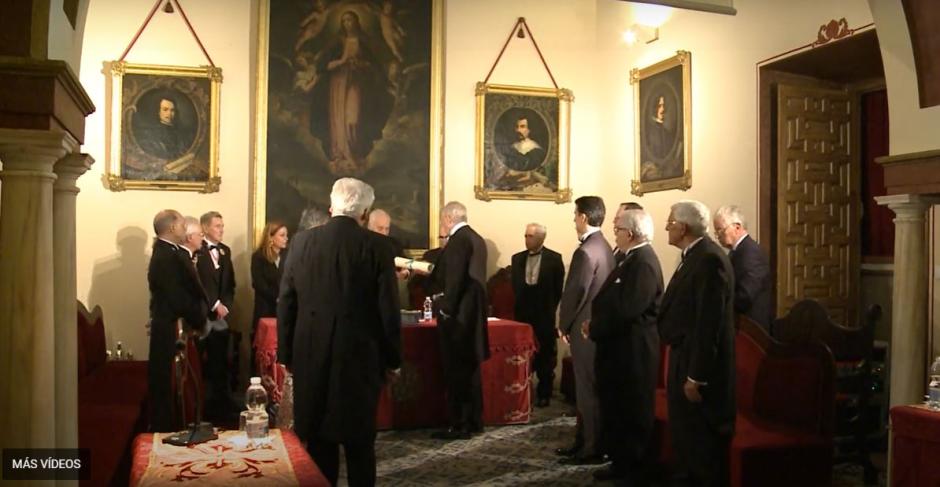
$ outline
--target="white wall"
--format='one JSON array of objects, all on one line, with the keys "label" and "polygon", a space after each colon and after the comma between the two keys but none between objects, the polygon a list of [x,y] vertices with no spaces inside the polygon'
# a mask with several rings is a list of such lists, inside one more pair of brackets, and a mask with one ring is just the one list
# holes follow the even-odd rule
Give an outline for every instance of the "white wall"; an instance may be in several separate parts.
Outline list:
[{"label": "white wall", "polygon": [[[467,203],[471,224],[489,241],[491,270],[509,264],[510,256],[523,248],[524,225],[533,220],[549,226],[547,245],[563,254],[566,264],[577,243],[572,221],[573,204],[521,201],[478,201],[473,196],[474,165],[475,83],[484,79],[517,17],[525,16],[559,85],[574,91],[571,125],[571,184],[575,196],[600,194],[611,208],[621,201],[637,199],[628,194],[634,161],[632,86],[628,83],[629,70],[669,57],[678,49],[692,51],[693,129],[693,189],[653,193],[637,200],[653,213],[658,234],[655,245],[668,280],[675,266],[678,252],[667,245],[662,229],[670,204],[681,198],[698,198],[713,208],[734,202],[753,215],[756,209],[757,147],[756,62],[812,41],[822,23],[845,16],[852,27],[872,22],[866,0],[767,2],[756,0],[739,0],[735,17],[663,8],[669,18],[661,28],[660,40],[649,46],[630,48],[621,42],[621,32],[652,7],[613,0],[447,0],[445,10],[445,101],[444,198]],[[100,183],[104,165],[104,81],[102,61],[117,59],[149,10],[150,3],[95,0],[90,6],[82,55],[81,79],[99,110],[89,118],[85,150],[98,160],[91,172],[78,180],[83,192],[78,197],[78,297],[90,305],[101,304],[105,311],[110,342],[120,339],[140,357],[145,356],[148,293],[146,279],[153,214],[168,206],[196,216],[212,208],[226,216],[226,241],[233,247],[238,284],[235,326],[245,329],[252,305],[248,261],[250,139],[253,116],[252,0],[206,0],[185,4],[188,14],[217,65],[223,68],[220,172],[223,180],[221,192],[209,195],[147,191],[110,192]],[[129,61],[187,65],[206,63],[180,18],[159,12],[128,57]],[[490,82],[534,86],[552,86],[528,39],[513,39]],[[604,232],[611,237],[609,218]]]},{"label": "white wall", "polygon": [[[149,11],[152,2],[109,0],[95,0],[90,4],[82,55],[81,81],[98,109],[87,120],[86,143],[82,150],[92,155],[96,161],[91,171],[79,179],[77,242],[78,264],[78,298],[91,306],[100,304],[104,310],[109,346],[119,339],[139,357],[145,358],[148,342],[144,327],[147,321],[149,296],[146,273],[153,233],[152,218],[160,209],[171,208],[196,217],[209,210],[218,210],[226,218],[225,240],[233,249],[237,283],[236,327],[249,320],[253,303],[250,289],[248,239],[250,140],[249,121],[253,113],[249,81],[255,74],[249,70],[251,14],[251,3],[247,0],[206,0],[184,3],[186,13],[216,65],[222,67],[224,79],[221,90],[220,162],[221,191],[213,194],[155,191],[110,192],[102,184],[105,161],[105,80],[102,63],[119,57]],[[161,9],[157,13],[126,59],[130,62],[197,66],[208,64],[179,15],[164,14]]]},{"label": "white wall", "polygon": [[76,17],[76,25],[74,30],[63,10],[63,0],[51,0],[50,5],[47,56],[50,59],[65,60],[76,75],[79,75],[84,29],[84,24],[90,0],[80,0]]},{"label": "white wall", "polygon": [[924,109],[920,109],[917,79],[910,37],[902,6],[897,0],[867,0],[876,23],[887,85],[889,116],[889,155],[896,155],[936,149],[940,148],[940,105]]}]

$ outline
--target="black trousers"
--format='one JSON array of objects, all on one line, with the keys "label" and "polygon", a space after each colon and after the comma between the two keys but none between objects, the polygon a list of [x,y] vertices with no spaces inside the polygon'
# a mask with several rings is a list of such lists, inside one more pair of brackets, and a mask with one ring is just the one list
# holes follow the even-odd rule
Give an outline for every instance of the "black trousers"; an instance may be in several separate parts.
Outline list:
[{"label": "black trousers", "polygon": [[676,466],[679,473],[688,475],[690,485],[706,487],[725,487],[730,485],[729,455],[731,436],[720,432],[708,421],[703,412],[703,403],[691,403],[685,396],[683,386],[688,377],[686,352],[682,347],[671,346],[667,386],[667,401],[669,414],[668,423],[673,448],[675,452]]},{"label": "black trousers", "polygon": [[533,333],[538,342],[539,347],[532,359],[532,368],[538,379],[536,394],[538,398],[549,399],[552,394],[555,375],[554,370],[557,364],[557,340],[554,310],[545,310],[545,299],[542,295],[541,291],[534,286],[524,286],[521,295],[517,297],[518,302],[515,311],[515,320],[530,324],[533,329]]},{"label": "black trousers", "polygon": [[[374,486],[376,482],[376,472],[375,439],[374,434],[371,439],[360,442],[342,444],[346,462],[347,476],[348,485],[352,487],[365,486]],[[337,485],[339,472],[339,448],[341,444],[323,440],[313,436],[307,443],[307,449],[312,458],[331,485]]]},{"label": "black trousers", "polygon": [[455,346],[439,327],[442,361],[447,397],[449,422],[452,428],[461,429],[469,431],[479,431],[483,429],[482,412],[482,384],[479,364],[464,347]]},{"label": "black trousers", "polygon": [[226,414],[224,409],[230,406],[231,400],[229,394],[230,379],[228,357],[230,334],[229,330],[212,330],[205,339],[199,342],[201,352],[205,353],[206,358],[204,364],[204,378],[206,382],[203,390],[207,391],[206,403],[207,407],[207,412],[210,416]]},{"label": "black trousers", "polygon": [[175,431],[181,424],[174,425],[173,412],[176,399],[172,394],[171,377],[173,370],[173,359],[175,352],[176,335],[175,324],[155,320],[151,322],[148,365],[148,386],[150,421],[150,432],[166,432]]}]

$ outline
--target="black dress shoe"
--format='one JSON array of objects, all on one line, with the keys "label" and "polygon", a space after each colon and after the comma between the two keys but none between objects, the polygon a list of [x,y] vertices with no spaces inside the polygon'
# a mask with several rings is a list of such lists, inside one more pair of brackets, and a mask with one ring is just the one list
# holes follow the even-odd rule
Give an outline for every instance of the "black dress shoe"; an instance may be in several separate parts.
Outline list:
[{"label": "black dress shoe", "polygon": [[576,455],[581,449],[581,445],[576,444],[570,447],[562,448],[558,448],[554,450],[555,454],[559,456],[568,457]]},{"label": "black dress shoe", "polygon": [[472,437],[471,433],[463,429],[459,428],[453,428],[453,427],[445,430],[438,431],[431,433],[431,439],[453,440],[460,439],[469,439]]},{"label": "black dress shoe", "polygon": [[547,398],[538,398],[536,401],[535,406],[538,408],[543,408],[549,406],[550,402],[551,401]]},{"label": "black dress shoe", "polygon": [[600,455],[592,455],[590,456],[570,456],[559,460],[559,463],[563,465],[597,465],[605,463],[604,457]]}]

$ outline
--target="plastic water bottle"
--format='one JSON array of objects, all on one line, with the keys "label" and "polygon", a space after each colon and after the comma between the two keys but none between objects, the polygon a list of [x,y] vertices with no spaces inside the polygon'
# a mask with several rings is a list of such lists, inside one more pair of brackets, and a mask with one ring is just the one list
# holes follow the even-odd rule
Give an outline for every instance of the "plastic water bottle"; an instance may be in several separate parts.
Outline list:
[{"label": "plastic water bottle", "polygon": [[247,411],[243,412],[240,422],[244,421],[244,429],[249,439],[262,439],[268,437],[269,427],[269,418],[266,410],[267,402],[267,395],[265,390],[261,383],[261,377],[252,377],[250,380],[250,385],[246,393],[246,401]]},{"label": "plastic water bottle", "polygon": [[423,321],[429,322],[433,319],[432,306],[432,301],[430,297],[426,297],[424,301],[423,308]]},{"label": "plastic water bottle", "polygon": [[931,410],[940,411],[940,356],[938,356],[931,366],[930,373],[930,381],[928,387],[929,392],[927,405]]}]

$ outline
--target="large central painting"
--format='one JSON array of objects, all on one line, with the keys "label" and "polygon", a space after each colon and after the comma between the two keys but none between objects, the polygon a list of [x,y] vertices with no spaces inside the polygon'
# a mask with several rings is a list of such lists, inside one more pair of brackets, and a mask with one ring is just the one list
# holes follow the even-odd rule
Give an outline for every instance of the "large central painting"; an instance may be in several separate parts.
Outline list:
[{"label": "large central painting", "polygon": [[392,235],[409,249],[428,248],[435,240],[440,195],[441,0],[277,0],[262,4],[259,46],[259,117],[254,189],[254,231],[256,240],[265,221],[281,220],[294,230],[305,207],[328,208],[331,185],[337,178],[350,176],[364,180],[375,188],[377,208],[385,209],[392,217]]}]

